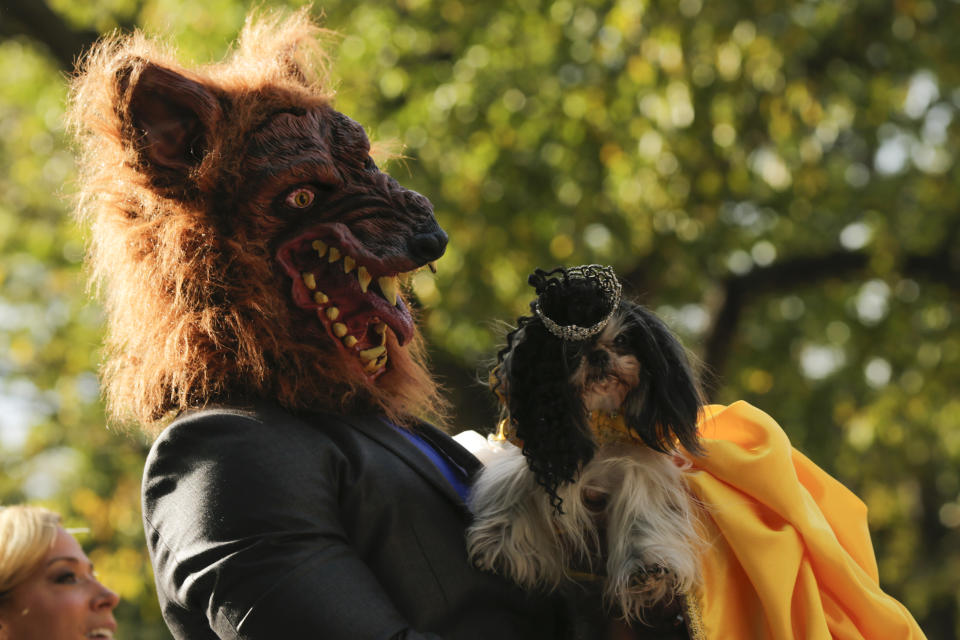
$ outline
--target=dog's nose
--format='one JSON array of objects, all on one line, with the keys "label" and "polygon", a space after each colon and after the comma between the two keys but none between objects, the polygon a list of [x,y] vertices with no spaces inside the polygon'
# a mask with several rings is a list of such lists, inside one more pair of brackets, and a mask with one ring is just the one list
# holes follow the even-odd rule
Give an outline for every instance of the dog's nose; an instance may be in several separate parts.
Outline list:
[{"label": "dog's nose", "polygon": [[589,353],[587,359],[590,366],[598,368],[604,367],[609,362],[609,354],[603,350],[594,350]]},{"label": "dog's nose", "polygon": [[423,262],[430,262],[439,258],[443,255],[448,239],[447,234],[441,229],[436,229],[438,230],[425,233],[421,233],[413,236],[410,240],[408,246],[411,253],[415,258]]}]

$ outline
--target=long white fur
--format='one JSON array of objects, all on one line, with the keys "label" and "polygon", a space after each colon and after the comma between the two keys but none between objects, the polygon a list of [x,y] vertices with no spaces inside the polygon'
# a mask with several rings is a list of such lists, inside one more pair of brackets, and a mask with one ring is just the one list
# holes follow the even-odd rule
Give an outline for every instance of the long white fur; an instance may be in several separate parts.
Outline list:
[{"label": "long white fur", "polygon": [[[469,504],[476,518],[467,533],[468,553],[477,566],[504,574],[523,587],[553,589],[572,577],[573,568],[587,565],[600,547],[606,550],[604,596],[626,619],[642,619],[644,608],[689,590],[697,582],[699,541],[696,506],[683,481],[683,472],[669,456],[640,445],[612,445],[604,446],[573,482],[559,488],[565,514],[557,515],[546,493],[536,482],[520,450],[512,447],[493,458],[475,483]],[[602,539],[597,517],[583,497],[587,492],[607,495],[604,513],[607,535]],[[643,580],[643,569],[659,566],[669,569],[669,573]]]}]

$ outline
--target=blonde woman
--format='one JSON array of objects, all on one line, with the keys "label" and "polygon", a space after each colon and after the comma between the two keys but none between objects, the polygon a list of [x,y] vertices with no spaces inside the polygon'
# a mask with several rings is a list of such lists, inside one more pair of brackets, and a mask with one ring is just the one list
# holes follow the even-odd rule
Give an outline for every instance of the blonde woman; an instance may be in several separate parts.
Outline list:
[{"label": "blonde woman", "polygon": [[61,526],[59,515],[43,508],[28,506],[0,507],[0,640],[47,640],[112,639],[117,626],[112,613],[118,602],[118,596],[99,582],[95,576],[93,566],[74,537]]}]

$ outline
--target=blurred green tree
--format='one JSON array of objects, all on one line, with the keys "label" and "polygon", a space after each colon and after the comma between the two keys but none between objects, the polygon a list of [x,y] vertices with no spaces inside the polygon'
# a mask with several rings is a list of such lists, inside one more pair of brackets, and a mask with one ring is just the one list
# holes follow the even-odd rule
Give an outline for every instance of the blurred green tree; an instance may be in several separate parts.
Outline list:
[{"label": "blurred green tree", "polygon": [[[323,4],[326,26],[337,31],[338,107],[365,125],[373,137],[402,146],[404,158],[390,167],[397,178],[431,198],[452,242],[436,276],[418,274],[411,283],[438,370],[455,401],[455,428],[490,428],[494,407],[477,379],[499,340],[495,325],[527,311],[526,275],[537,266],[594,262],[614,264],[631,293],[664,315],[704,362],[712,395],[718,402],[746,399],[775,416],[798,446],[868,503],[883,587],[910,607],[931,639],[960,636],[960,303],[960,126],[956,123],[960,100],[960,3],[947,1],[809,0],[706,3],[701,0],[522,0],[473,4],[458,0],[403,0],[394,4],[333,0]],[[0,501],[41,500],[92,530],[87,541],[106,581],[122,593],[121,624],[143,638],[168,638],[159,617],[139,523],[138,480],[147,443],[140,435],[106,429],[95,376],[102,318],[82,285],[83,236],[69,217],[73,170],[61,123],[66,78],[76,56],[101,32],[135,27],[171,38],[189,58],[204,61],[221,57],[242,23],[247,4],[236,0],[194,3],[177,0],[5,0],[0,8],[0,401]]]}]

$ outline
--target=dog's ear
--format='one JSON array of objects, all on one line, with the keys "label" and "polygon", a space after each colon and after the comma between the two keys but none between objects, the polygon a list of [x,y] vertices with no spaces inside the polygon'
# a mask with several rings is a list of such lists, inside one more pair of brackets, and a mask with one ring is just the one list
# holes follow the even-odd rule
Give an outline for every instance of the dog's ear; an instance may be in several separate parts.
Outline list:
[{"label": "dog's ear", "polygon": [[221,108],[215,94],[202,83],[175,71],[140,58],[132,58],[121,67],[116,75],[121,102],[118,108],[124,125],[122,134],[124,141],[137,155],[140,163],[175,183],[186,181],[192,171],[199,166],[205,154],[213,125],[220,117]]},{"label": "dog's ear", "polygon": [[666,452],[673,449],[677,441],[690,453],[702,452],[697,430],[697,424],[703,403],[702,395],[685,349],[665,324],[651,312],[637,305],[630,312],[629,342],[640,364],[640,384],[628,394],[624,404],[624,417],[627,424],[647,445],[656,450]]}]

